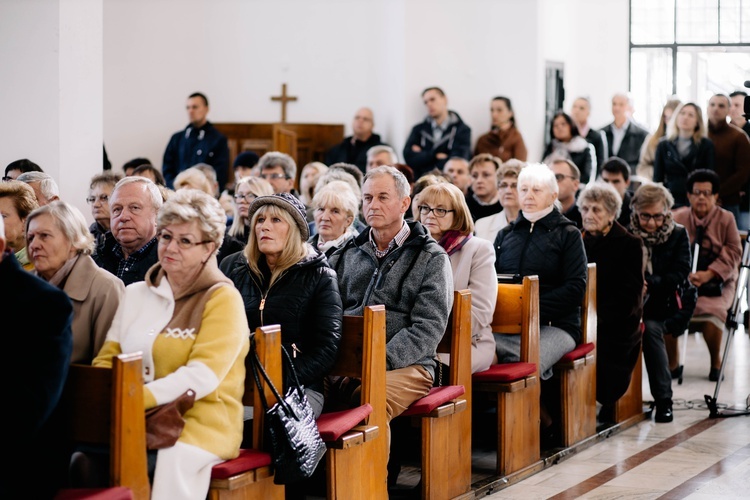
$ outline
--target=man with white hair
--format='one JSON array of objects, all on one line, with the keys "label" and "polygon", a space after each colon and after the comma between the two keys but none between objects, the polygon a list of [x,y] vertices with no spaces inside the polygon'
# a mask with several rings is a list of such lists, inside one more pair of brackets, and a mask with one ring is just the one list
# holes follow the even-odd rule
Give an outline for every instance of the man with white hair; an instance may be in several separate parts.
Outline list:
[{"label": "man with white hair", "polygon": [[373,133],[374,125],[374,119],[372,109],[364,107],[359,109],[356,113],[352,123],[352,135],[346,138],[340,143],[328,150],[325,163],[329,166],[336,163],[347,163],[356,165],[364,174],[366,172],[367,160],[367,151],[372,147],[383,144],[381,137],[377,134]]},{"label": "man with white hair", "polygon": [[134,282],[143,281],[149,268],[158,261],[156,229],[158,212],[163,202],[162,196],[156,184],[147,178],[138,176],[129,176],[118,181],[109,199],[110,211],[110,230],[106,233],[104,243],[97,250],[93,257],[98,265],[121,279],[126,286]]},{"label": "man with white hair", "polygon": [[19,175],[16,180],[27,183],[33,189],[37,199],[38,204],[41,206],[46,205],[52,202],[60,199],[58,186],[54,179],[47,173],[35,171],[30,171]]},{"label": "man with white hair", "polygon": [[367,162],[366,171],[369,171],[377,167],[385,165],[388,166],[393,166],[399,162],[396,152],[390,146],[384,145],[378,145],[367,150]]},{"label": "man with white hair", "polygon": [[648,131],[641,127],[632,120],[633,106],[631,97],[625,93],[616,93],[612,99],[612,108],[613,122],[601,129],[606,139],[605,149],[607,158],[614,156],[621,158],[629,164],[632,174],[636,174],[636,167],[639,161],[642,144],[648,135]]}]

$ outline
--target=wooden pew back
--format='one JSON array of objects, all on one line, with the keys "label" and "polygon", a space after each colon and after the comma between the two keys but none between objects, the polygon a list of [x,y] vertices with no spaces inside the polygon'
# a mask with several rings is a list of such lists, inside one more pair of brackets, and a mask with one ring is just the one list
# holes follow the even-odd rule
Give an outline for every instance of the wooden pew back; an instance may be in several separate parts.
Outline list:
[{"label": "wooden pew back", "polygon": [[520,334],[525,333],[521,338],[520,362],[539,364],[539,331],[540,327],[539,298],[539,281],[538,276],[525,276],[521,284],[498,283],[498,295],[491,325],[493,332],[505,334]]}]

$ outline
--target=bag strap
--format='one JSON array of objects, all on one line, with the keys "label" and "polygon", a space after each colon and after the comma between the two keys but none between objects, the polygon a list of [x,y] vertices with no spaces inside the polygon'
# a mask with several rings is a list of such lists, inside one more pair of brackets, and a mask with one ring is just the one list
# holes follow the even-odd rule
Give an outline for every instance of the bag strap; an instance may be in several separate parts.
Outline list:
[{"label": "bag strap", "polygon": [[[269,410],[269,406],[262,387],[259,374],[260,373],[278,401],[279,405],[283,406],[288,414],[294,413],[290,405],[286,402],[272,382],[264,368],[257,353],[254,334],[251,340],[251,349],[253,357],[251,360],[251,365],[255,382],[258,389],[262,404],[265,410]],[[302,388],[299,382],[297,374],[287,350],[281,345],[284,360],[285,359],[293,376],[295,384],[295,388],[302,397],[303,393]]]}]

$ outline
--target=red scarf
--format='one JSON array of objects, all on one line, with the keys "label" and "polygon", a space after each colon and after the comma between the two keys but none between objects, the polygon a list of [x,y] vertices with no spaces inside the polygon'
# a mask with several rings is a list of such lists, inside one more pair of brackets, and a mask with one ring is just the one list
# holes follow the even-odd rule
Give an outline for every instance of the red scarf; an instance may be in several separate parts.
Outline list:
[{"label": "red scarf", "polygon": [[455,230],[450,230],[445,232],[439,241],[439,245],[444,248],[448,255],[452,255],[463,247],[463,246],[472,236],[471,234],[463,235],[459,232]]}]

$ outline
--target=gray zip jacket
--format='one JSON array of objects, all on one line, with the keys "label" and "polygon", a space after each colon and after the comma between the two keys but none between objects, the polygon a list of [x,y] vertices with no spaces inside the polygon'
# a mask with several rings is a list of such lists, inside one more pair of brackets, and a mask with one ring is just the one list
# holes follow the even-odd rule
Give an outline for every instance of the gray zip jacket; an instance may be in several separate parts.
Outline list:
[{"label": "gray zip jacket", "polygon": [[329,257],[329,263],[337,274],[345,315],[363,315],[365,306],[381,304],[385,305],[387,330],[386,363],[388,371],[416,364],[423,365],[434,376],[436,348],[445,332],[453,301],[453,285],[451,265],[447,254],[419,222],[407,222],[412,232],[402,246],[394,249],[379,262],[369,238],[370,227]]}]

